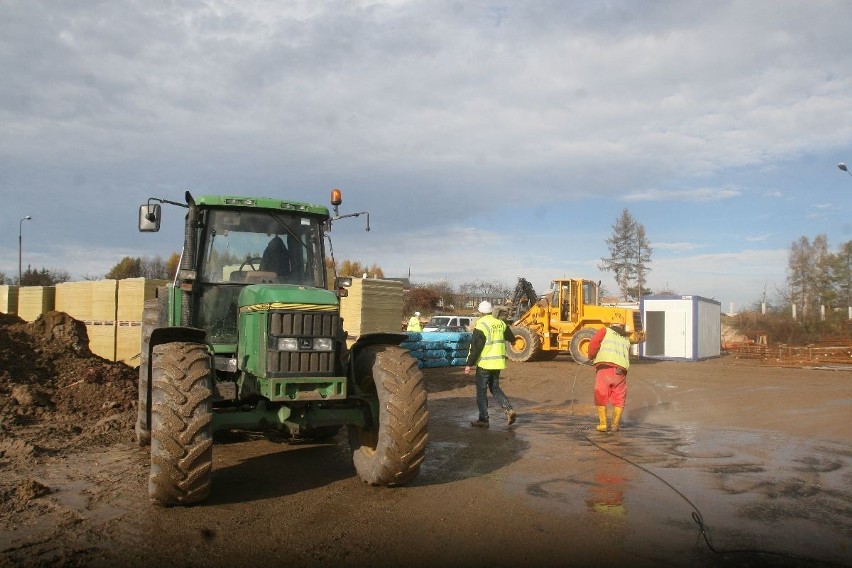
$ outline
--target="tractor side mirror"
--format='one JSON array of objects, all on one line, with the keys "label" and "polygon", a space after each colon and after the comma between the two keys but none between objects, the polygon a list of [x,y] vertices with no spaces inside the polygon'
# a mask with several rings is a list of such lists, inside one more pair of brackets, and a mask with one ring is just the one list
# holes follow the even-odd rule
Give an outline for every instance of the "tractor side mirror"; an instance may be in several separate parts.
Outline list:
[{"label": "tractor side mirror", "polygon": [[139,223],[138,227],[140,232],[156,232],[160,230],[161,210],[161,206],[158,204],[143,204],[139,210]]}]

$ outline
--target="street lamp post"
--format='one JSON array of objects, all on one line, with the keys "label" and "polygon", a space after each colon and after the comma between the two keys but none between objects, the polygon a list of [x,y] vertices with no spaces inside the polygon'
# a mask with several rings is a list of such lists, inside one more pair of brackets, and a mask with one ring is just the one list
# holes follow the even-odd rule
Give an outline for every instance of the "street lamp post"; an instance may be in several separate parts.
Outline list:
[{"label": "street lamp post", "polygon": [[27,215],[20,220],[19,225],[19,261],[18,286],[21,286],[22,270],[22,227],[23,221],[32,219],[32,216]]},{"label": "street lamp post", "polygon": [[849,172],[849,171],[846,164],[842,162],[837,164],[837,166],[841,171],[845,172],[850,175],[852,175],[852,172]]}]

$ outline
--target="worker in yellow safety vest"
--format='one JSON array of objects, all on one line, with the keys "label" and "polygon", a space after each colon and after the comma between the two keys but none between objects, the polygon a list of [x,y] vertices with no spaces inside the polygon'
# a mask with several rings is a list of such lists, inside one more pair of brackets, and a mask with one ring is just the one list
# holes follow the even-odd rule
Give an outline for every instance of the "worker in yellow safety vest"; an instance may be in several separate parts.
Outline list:
[{"label": "worker in yellow safety vest", "polygon": [[422,326],[420,320],[420,312],[418,311],[409,319],[406,331],[422,332]]},{"label": "worker in yellow safety vest", "polygon": [[488,389],[506,414],[509,426],[515,422],[516,414],[507,397],[500,387],[499,381],[501,370],[506,368],[507,353],[506,342],[514,342],[515,336],[507,324],[492,315],[493,306],[489,301],[482,301],[478,307],[479,314],[483,314],[478,320],[472,334],[471,345],[464,372],[465,376],[471,374],[476,368],[476,397],[479,414],[478,419],[470,423],[473,427],[489,428],[489,420],[487,396]]},{"label": "worker in yellow safety vest", "polygon": [[596,369],[594,400],[599,420],[596,430],[603,432],[607,432],[607,405],[612,403],[613,409],[612,418],[609,430],[614,433],[619,430],[623,410],[626,403],[627,387],[626,378],[630,363],[629,359],[630,343],[626,336],[626,330],[624,324],[616,323],[599,329],[590,341],[588,353],[590,360]]}]

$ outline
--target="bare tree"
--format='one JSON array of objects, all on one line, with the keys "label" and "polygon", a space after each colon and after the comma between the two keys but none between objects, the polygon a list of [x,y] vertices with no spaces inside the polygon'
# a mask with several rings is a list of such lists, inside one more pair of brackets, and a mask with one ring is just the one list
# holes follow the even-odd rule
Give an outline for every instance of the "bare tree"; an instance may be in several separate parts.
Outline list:
[{"label": "bare tree", "polygon": [[140,268],[141,276],[148,279],[168,279],[169,275],[166,261],[161,256],[157,256],[153,257],[146,257],[141,259]]},{"label": "bare tree", "polygon": [[498,281],[489,281],[477,280],[463,283],[458,286],[459,293],[464,295],[473,296],[487,296],[491,297],[498,296],[508,296],[512,289],[506,283]]},{"label": "bare tree", "polygon": [[816,313],[830,292],[826,287],[827,279],[827,265],[828,259],[827,238],[824,234],[816,236],[812,244],[806,235],[792,243],[788,259],[788,280],[791,296],[791,303],[801,308],[802,318]]},{"label": "bare tree", "polygon": [[448,281],[444,280],[442,281],[432,282],[419,285],[417,287],[431,290],[438,297],[437,306],[446,309],[453,304],[453,295],[454,291],[452,286]]},{"label": "bare tree", "polygon": [[838,251],[831,259],[829,263],[830,277],[831,284],[836,296],[836,302],[838,307],[847,307],[852,306],[852,241],[848,241],[839,247]]}]

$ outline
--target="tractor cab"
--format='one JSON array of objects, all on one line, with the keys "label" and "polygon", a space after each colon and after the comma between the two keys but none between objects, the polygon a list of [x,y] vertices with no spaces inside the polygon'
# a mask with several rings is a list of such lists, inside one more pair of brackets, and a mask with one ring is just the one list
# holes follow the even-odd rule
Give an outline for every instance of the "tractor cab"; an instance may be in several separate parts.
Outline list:
[{"label": "tractor cab", "polygon": [[195,325],[206,331],[212,344],[234,344],[237,340],[237,312],[239,295],[245,287],[252,285],[282,285],[326,289],[323,248],[323,225],[327,219],[322,216],[305,212],[280,212],[267,210],[205,208],[202,197],[199,201],[199,237],[197,269]]}]

